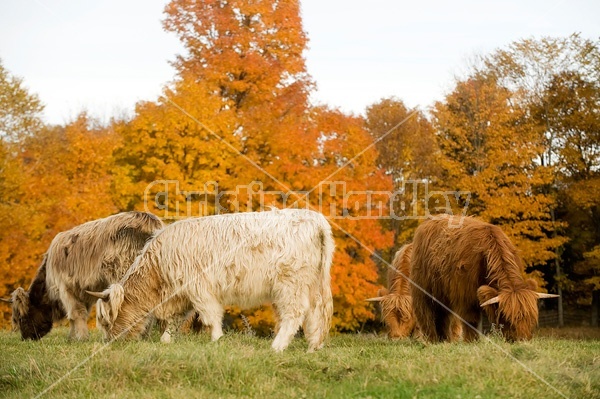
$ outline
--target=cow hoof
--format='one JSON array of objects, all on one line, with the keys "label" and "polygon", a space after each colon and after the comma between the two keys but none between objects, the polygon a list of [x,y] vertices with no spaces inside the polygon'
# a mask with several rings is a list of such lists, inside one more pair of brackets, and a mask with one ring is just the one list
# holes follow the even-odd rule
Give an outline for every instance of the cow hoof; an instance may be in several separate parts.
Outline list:
[{"label": "cow hoof", "polygon": [[160,340],[162,344],[163,343],[167,344],[171,343],[171,335],[166,332],[161,336]]},{"label": "cow hoof", "polygon": [[285,350],[287,346],[288,345],[274,344],[273,343],[272,348],[275,352],[281,352]]},{"label": "cow hoof", "polygon": [[76,334],[78,335],[73,335],[69,337],[69,340],[76,342],[80,342],[87,341],[89,337],[89,334]]}]

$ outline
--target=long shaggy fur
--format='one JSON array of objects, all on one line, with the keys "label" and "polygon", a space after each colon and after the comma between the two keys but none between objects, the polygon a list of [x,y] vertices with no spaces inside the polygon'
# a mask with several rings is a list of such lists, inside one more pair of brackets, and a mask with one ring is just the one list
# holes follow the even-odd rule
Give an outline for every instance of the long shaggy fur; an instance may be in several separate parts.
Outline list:
[{"label": "long shaggy fur", "polygon": [[[254,307],[271,300],[281,322],[272,348],[279,351],[286,348],[301,324],[309,344],[309,350],[315,350],[322,346],[330,328],[333,309],[330,282],[330,269],[334,248],[330,225],[320,213],[304,210],[275,210],[267,212],[242,213],[211,216],[180,221],[168,226],[148,243],[120,283],[111,285],[103,294],[106,298],[98,300],[98,325],[104,330],[106,338],[117,338],[121,336],[139,337],[149,323],[151,311],[159,319],[172,323],[175,318],[193,309],[198,312],[203,324],[211,327],[212,340],[217,340],[222,334],[222,320],[225,306],[234,305],[243,308]],[[171,331],[168,327],[161,340],[169,341]]]},{"label": "long shaggy fur", "polygon": [[[461,222],[459,218],[447,215],[439,215],[417,227],[413,243],[412,266],[412,278],[415,283],[455,312],[472,326],[477,326],[481,315],[480,303],[499,295],[499,303],[485,307],[491,320],[501,326],[503,333],[508,340],[530,339],[538,318],[537,296],[534,283],[524,280],[522,275],[524,268],[516,249],[499,227],[467,217]],[[435,342],[451,339],[451,314],[419,289],[412,286],[413,303],[416,319],[425,339]],[[478,335],[470,326],[463,325],[464,337],[467,341],[476,339]]]},{"label": "long shaggy fur", "polygon": [[102,290],[122,276],[153,233],[163,227],[161,220],[149,213],[135,212],[127,212],[83,224],[67,231],[57,234],[44,256],[42,263],[28,291],[20,287],[12,293],[13,329],[20,330],[23,339],[40,339],[52,329],[53,322],[67,317],[71,325],[70,339],[83,339],[87,337],[87,320],[91,306],[95,303],[96,298],[89,296],[84,290]]},{"label": "long shaggy fur", "polygon": [[382,298],[381,303],[382,315],[382,319],[389,329],[389,338],[404,338],[411,335],[415,326],[415,322],[413,313],[412,298],[410,292],[410,285],[407,278],[410,278],[410,262],[412,250],[412,244],[407,244],[396,253],[392,263],[392,267],[388,270],[388,289],[380,290],[379,294]]},{"label": "long shaggy fur", "polygon": [[[381,289],[378,294],[381,298],[382,319],[389,329],[389,338],[405,338],[412,335],[420,337],[421,333],[417,326],[413,308],[413,304],[409,279],[411,275],[411,266],[412,244],[405,244],[395,255],[391,267],[388,272],[388,289]],[[452,317],[450,340],[454,341],[459,339],[462,335],[462,326],[460,322],[456,317]]]}]

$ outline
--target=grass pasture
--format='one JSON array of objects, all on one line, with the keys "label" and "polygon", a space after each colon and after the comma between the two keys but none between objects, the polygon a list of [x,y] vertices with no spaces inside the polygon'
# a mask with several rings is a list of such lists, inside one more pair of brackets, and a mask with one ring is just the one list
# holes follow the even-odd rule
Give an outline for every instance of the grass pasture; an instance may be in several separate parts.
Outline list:
[{"label": "grass pasture", "polygon": [[[286,352],[278,354],[270,351],[271,340],[238,333],[226,334],[218,343],[211,343],[207,334],[178,336],[171,345],[161,344],[155,335],[149,341],[118,342],[105,346],[95,329],[89,342],[68,343],[66,329],[58,328],[39,342],[21,341],[19,335],[5,331],[0,332],[0,397],[13,398],[41,397],[54,398],[234,398],[253,397],[262,398],[555,398],[600,398],[600,341],[573,333],[562,339],[558,333],[546,332],[530,342],[509,344],[496,337],[473,344],[463,343],[428,345],[412,340],[391,341],[382,336],[366,335],[339,335],[331,338],[326,348],[316,353],[306,353],[306,341],[296,338]],[[547,382],[552,388],[535,376],[532,372]]]}]

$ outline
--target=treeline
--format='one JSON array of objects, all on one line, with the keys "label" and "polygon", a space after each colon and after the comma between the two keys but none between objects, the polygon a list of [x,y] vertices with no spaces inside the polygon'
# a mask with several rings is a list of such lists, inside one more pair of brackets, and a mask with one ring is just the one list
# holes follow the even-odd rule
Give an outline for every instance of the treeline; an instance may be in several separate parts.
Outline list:
[{"label": "treeline", "polygon": [[[86,221],[121,211],[147,208],[161,216],[188,216],[255,209],[268,204],[310,206],[332,216],[337,248],[332,272],[336,330],[355,331],[374,317],[374,309],[363,299],[374,295],[395,248],[409,240],[421,217],[450,207],[502,226],[518,246],[531,273],[547,291],[562,289],[566,300],[589,305],[592,291],[600,287],[599,174],[600,43],[576,36],[522,40],[477,60],[466,76],[458,77],[453,91],[427,112],[407,108],[398,98],[383,99],[369,107],[363,116],[345,114],[335,109],[310,104],[308,95],[315,88],[302,56],[307,44],[297,2],[203,2],[195,4],[174,0],[165,8],[164,28],[178,35],[187,50],[175,60],[177,73],[157,100],[138,103],[132,116],[102,126],[86,113],[64,126],[48,126],[41,121],[42,103],[0,65],[0,295],[6,297],[19,285],[27,286],[54,234]],[[266,327],[272,318],[267,308],[248,315],[253,326]],[[9,324],[9,308],[3,305],[1,323]],[[393,202],[386,201],[385,192],[394,193]],[[380,193],[374,206],[370,192]]]}]

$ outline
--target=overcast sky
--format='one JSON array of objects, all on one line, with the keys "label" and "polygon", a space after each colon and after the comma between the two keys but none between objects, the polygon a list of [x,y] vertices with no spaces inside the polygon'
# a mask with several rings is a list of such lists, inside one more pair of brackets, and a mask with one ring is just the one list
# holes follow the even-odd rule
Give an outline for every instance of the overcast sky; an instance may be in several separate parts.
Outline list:
[{"label": "overcast sky", "polygon": [[[308,35],[310,48],[306,55],[308,69],[319,87],[313,101],[361,114],[367,106],[385,97],[396,96],[411,106],[426,108],[452,88],[453,75],[464,69],[467,58],[477,53],[486,53],[520,38],[548,36],[566,36],[576,31],[591,39],[600,38],[600,0],[561,1],[439,1],[405,2],[390,0],[303,0],[302,4],[304,28]],[[46,106],[45,118],[48,123],[66,123],[83,109],[105,121],[112,116],[131,111],[138,100],[155,100],[163,85],[174,77],[174,71],[168,62],[183,50],[175,36],[164,32],[160,23],[166,0],[1,0],[0,5],[0,59],[11,73],[23,78],[27,87],[39,96]]]}]

